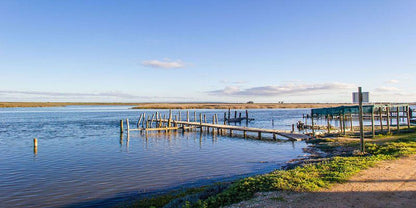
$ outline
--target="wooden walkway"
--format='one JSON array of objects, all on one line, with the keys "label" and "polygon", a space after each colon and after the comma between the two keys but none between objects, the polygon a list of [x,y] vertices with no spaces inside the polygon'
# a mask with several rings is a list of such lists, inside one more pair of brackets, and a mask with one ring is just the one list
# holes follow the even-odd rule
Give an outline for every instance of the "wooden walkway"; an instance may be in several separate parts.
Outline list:
[{"label": "wooden walkway", "polygon": [[[278,135],[292,141],[297,141],[309,139],[310,137],[307,135],[296,133],[289,131],[270,129],[255,128],[249,127],[228,125],[209,123],[196,122],[184,121],[170,121],[167,119],[161,119],[157,120],[148,120],[148,122],[154,123],[154,125],[150,124],[148,128],[128,129],[128,131],[146,131],[144,132],[153,131],[163,131],[168,132],[174,130],[180,130],[185,131],[193,129],[200,129],[201,134],[204,130],[209,133],[210,131],[214,134],[226,135],[233,136],[239,136],[233,133],[237,131],[241,133],[244,138],[247,138],[247,132],[252,132],[257,133],[257,138],[262,139],[263,135],[266,134],[272,135],[273,140],[277,140],[277,135]],[[150,126],[155,126],[153,128]]]}]

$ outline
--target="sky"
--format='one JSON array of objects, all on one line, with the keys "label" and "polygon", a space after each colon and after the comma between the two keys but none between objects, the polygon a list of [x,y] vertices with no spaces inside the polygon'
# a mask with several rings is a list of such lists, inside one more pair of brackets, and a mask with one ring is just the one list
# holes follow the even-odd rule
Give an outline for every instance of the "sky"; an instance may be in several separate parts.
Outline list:
[{"label": "sky", "polygon": [[352,102],[352,94],[360,85],[365,92],[370,92],[370,102],[416,102],[416,0],[350,0],[346,1],[336,0],[274,0],[180,1],[143,0],[139,1],[74,0],[62,1],[39,1],[1,0],[0,5],[0,101],[49,101],[98,102],[282,102]]}]

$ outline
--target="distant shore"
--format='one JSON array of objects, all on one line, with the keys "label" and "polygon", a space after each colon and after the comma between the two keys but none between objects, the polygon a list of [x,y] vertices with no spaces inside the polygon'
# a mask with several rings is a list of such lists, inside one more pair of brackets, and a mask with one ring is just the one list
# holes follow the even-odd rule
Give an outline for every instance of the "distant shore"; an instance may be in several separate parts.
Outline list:
[{"label": "distant shore", "polygon": [[[78,105],[93,106],[91,105],[104,106],[136,106],[132,109],[226,109],[230,108],[233,109],[277,109],[300,108],[316,108],[333,107],[345,105],[353,105],[350,103],[251,103],[253,104],[245,103],[179,103],[104,103],[96,102],[98,103],[82,102],[0,102],[0,108],[28,107],[60,107]],[[414,106],[414,103],[410,104]]]},{"label": "distant shore", "polygon": [[251,104],[245,103],[143,103],[132,108],[135,109],[230,109],[228,108],[235,109],[272,109],[295,108],[314,108],[329,107],[333,107],[343,105],[349,105],[351,104],[339,103],[255,103]]},{"label": "distant shore", "polygon": [[352,105],[345,103],[254,103],[250,104],[246,103],[105,103],[69,102],[0,102],[0,108],[27,107],[61,107],[75,105],[84,105],[89,106],[94,105],[109,106],[113,105],[126,106],[136,106],[132,109],[226,109],[230,108],[235,109],[267,109],[290,108],[312,108],[329,107],[333,107],[343,105]]}]

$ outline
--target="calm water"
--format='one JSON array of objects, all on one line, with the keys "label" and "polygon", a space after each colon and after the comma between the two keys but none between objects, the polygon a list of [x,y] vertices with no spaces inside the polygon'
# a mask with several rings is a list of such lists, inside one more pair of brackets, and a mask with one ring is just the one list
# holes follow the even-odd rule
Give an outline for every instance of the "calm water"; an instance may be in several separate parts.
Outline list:
[{"label": "calm water", "polygon": [[[107,206],[115,200],[99,201],[103,199],[115,198],[162,190],[182,186],[194,186],[224,179],[270,171],[279,167],[286,161],[305,154],[301,150],[307,145],[303,142],[272,142],[215,136],[193,132],[167,135],[161,134],[149,134],[147,138],[137,132],[131,134],[127,141],[125,134],[120,140],[119,129],[119,119],[130,118],[132,128],[140,113],[151,114],[155,110],[131,110],[127,107],[77,106],[52,108],[18,108],[0,109],[0,199],[1,207],[59,207],[88,205],[88,202],[97,202]],[[250,117],[257,119],[248,126],[282,129],[291,129],[290,125],[300,119],[309,110],[250,110]],[[214,113],[218,113],[221,121],[224,110],[197,110],[197,113],[206,113],[210,121]],[[33,154],[33,137],[38,137],[38,152]],[[272,127],[272,118],[276,124]],[[165,110],[158,111],[167,114]]]}]

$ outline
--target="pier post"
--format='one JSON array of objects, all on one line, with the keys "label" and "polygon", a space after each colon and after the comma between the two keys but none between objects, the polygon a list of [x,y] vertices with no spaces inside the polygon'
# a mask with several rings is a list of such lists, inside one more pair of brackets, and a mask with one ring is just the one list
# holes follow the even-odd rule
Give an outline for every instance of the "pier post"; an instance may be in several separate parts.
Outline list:
[{"label": "pier post", "polygon": [[224,125],[226,125],[226,120],[227,120],[226,116],[226,112],[224,112]]},{"label": "pier post", "polygon": [[312,130],[312,135],[315,136],[315,132],[314,123],[314,118],[312,114],[311,116]]},{"label": "pier post", "polygon": [[273,140],[274,140],[278,139],[276,137],[276,133],[273,133]]},{"label": "pier post", "polygon": [[383,120],[382,111],[382,107],[380,107],[379,110],[379,114],[380,126],[380,130],[382,134],[383,131]]},{"label": "pier post", "polygon": [[244,138],[248,137],[247,136],[247,131],[245,130],[244,129],[243,134]]},{"label": "pier post", "polygon": [[390,106],[386,107],[386,111],[387,119],[386,117],[387,125],[387,129],[388,133],[391,133],[390,122],[390,107],[388,107]]},{"label": "pier post", "polygon": [[155,115],[153,113],[151,119],[150,123],[150,127],[151,129],[154,121],[154,119]]},{"label": "pier post", "polygon": [[351,113],[350,116],[350,129],[351,127],[350,131],[353,132],[354,132],[353,123],[353,117]]},{"label": "pier post", "polygon": [[178,114],[178,121],[181,121],[181,111],[179,111]]},{"label": "pier post", "polygon": [[33,147],[35,148],[33,149],[35,156],[37,153],[37,149],[38,143],[37,138],[35,138],[33,139],[34,145]]},{"label": "pier post", "polygon": [[406,106],[406,110],[407,124],[407,125],[410,130],[410,107],[408,106]]},{"label": "pier post", "polygon": [[203,129],[202,124],[202,113],[199,114],[200,118],[200,131],[202,134]]},{"label": "pier post", "polygon": [[346,132],[346,124],[345,120],[346,120],[345,114],[343,114],[342,117],[342,121],[343,125],[342,123],[343,129],[343,133],[345,136]]},{"label": "pier post", "polygon": [[358,87],[358,91],[359,105],[359,117],[360,135],[360,147],[362,154],[365,150],[364,138],[363,125],[363,116],[362,99],[362,88],[360,87]]},{"label": "pier post", "polygon": [[397,131],[399,134],[400,130],[400,112],[399,114],[400,110],[399,106],[395,109],[397,109],[397,113],[396,118],[397,122],[396,120],[397,124]]},{"label": "pier post", "polygon": [[194,110],[194,122],[197,122],[196,110],[195,112]]},{"label": "pier post", "polygon": [[189,115],[189,109],[187,112],[187,117],[186,115],[187,122],[190,122]]},{"label": "pier post", "polygon": [[260,130],[258,133],[258,139],[262,139],[262,136]]},{"label": "pier post", "polygon": [[330,119],[328,114],[327,117],[327,132],[329,135],[331,127],[330,124]]},{"label": "pier post", "polygon": [[123,127],[123,120],[120,120],[120,134],[122,134],[124,130]]},{"label": "pier post", "polygon": [[140,125],[142,118],[143,114],[141,114],[138,121],[137,125],[137,129],[141,128],[140,127]]},{"label": "pier post", "polygon": [[294,133],[295,129],[294,125],[295,127],[295,124],[292,124],[292,128],[291,133]]},{"label": "pier post", "polygon": [[374,109],[372,109],[371,116],[371,121],[372,135],[373,139],[375,136],[375,128],[374,113]]},{"label": "pier post", "polygon": [[246,125],[248,125],[249,119],[248,114],[248,110],[247,109],[245,110],[246,116]]},{"label": "pier post", "polygon": [[168,123],[168,127],[171,127],[172,114],[172,110],[170,109],[169,108],[169,112]]},{"label": "pier post", "polygon": [[231,109],[229,107],[228,112],[228,125],[230,123],[230,119]]},{"label": "pier post", "polygon": [[231,129],[229,129],[229,136],[233,136],[233,130]]},{"label": "pier post", "polygon": [[127,132],[129,135],[129,120],[127,118],[126,121]]}]

